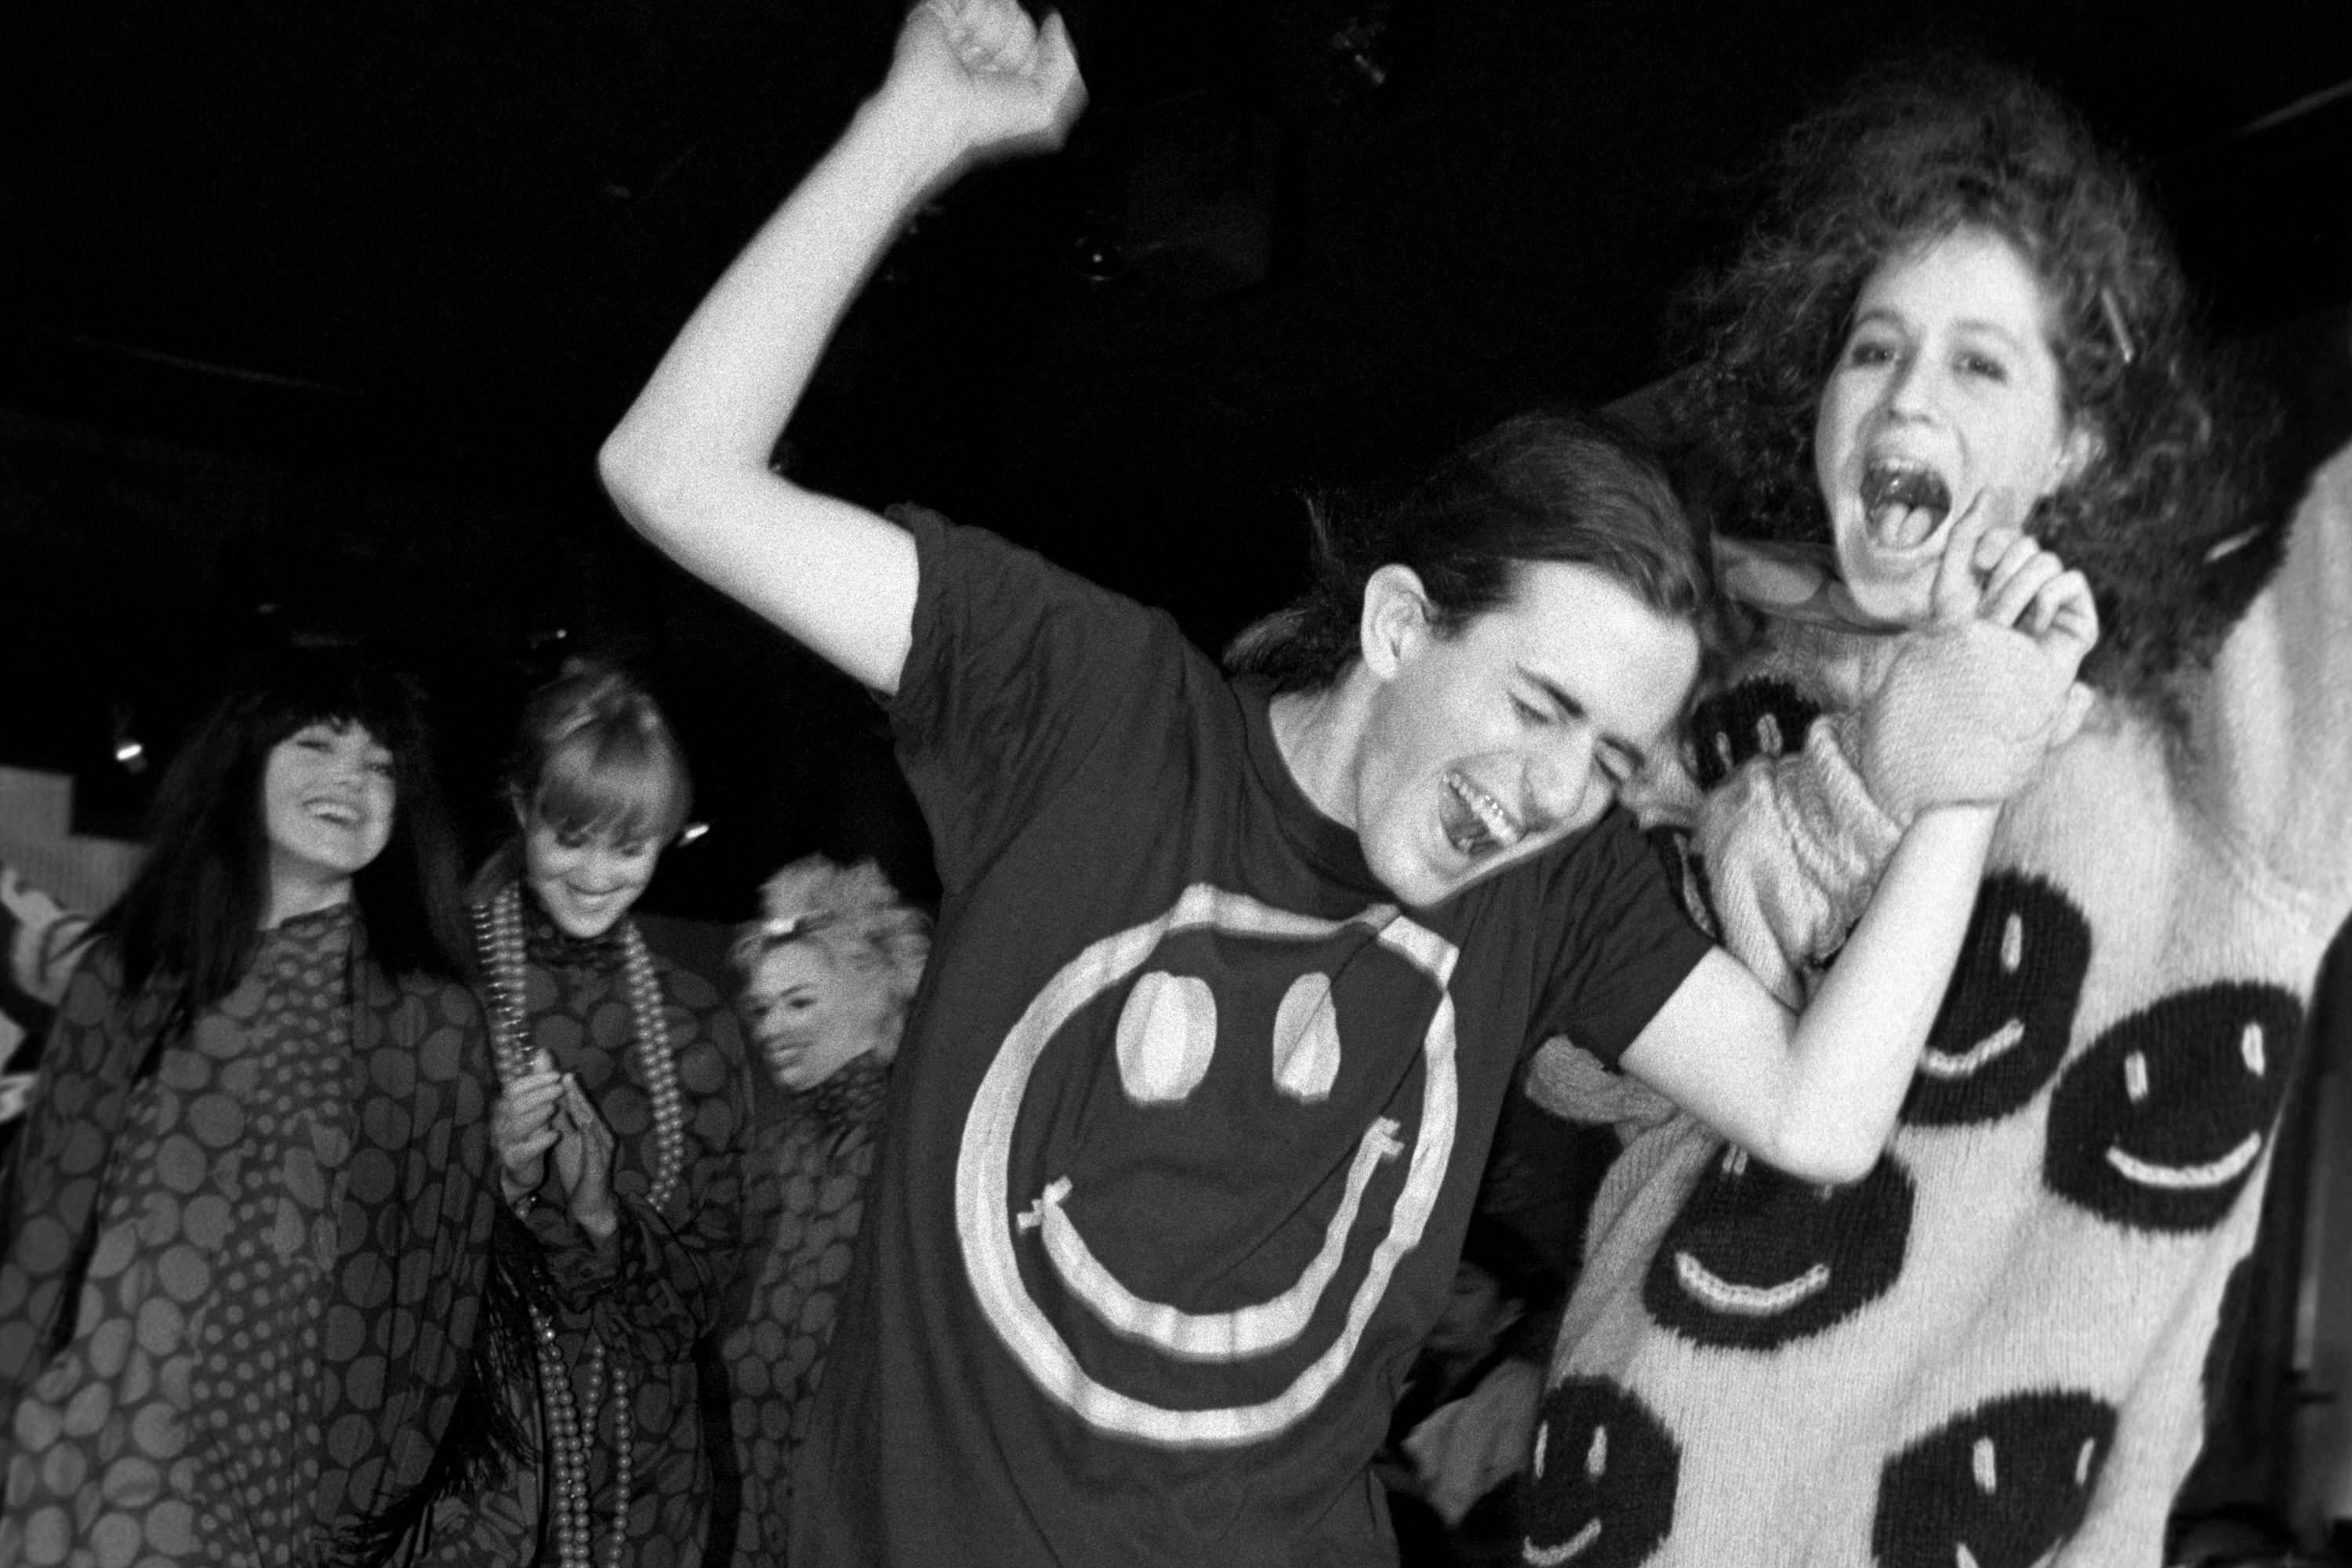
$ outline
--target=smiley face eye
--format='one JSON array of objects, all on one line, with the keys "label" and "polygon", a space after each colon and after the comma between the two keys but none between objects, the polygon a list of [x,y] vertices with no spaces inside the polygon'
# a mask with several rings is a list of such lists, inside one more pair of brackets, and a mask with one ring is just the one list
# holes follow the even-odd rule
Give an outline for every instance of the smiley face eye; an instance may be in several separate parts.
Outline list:
[{"label": "smiley face eye", "polygon": [[1119,1015],[1115,1047],[1122,1084],[1131,1100],[1143,1104],[1176,1103],[1187,1098],[1204,1078],[1214,1054],[1217,1028],[1217,1003],[1205,979],[1153,971],[1139,978]]},{"label": "smiley face eye", "polygon": [[1297,1101],[1312,1104],[1328,1100],[1337,1079],[1341,1060],[1340,1035],[1332,998],[1330,978],[1320,973],[1308,973],[1295,980],[1287,988],[1277,1011],[1273,1039],[1273,1078],[1277,1089]]}]

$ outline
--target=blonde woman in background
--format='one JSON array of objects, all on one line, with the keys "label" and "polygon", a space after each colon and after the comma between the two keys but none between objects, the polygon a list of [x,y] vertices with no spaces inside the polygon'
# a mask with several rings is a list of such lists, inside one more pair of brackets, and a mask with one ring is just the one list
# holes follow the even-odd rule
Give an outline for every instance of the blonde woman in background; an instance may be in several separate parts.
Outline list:
[{"label": "blonde woman in background", "polygon": [[[905,903],[872,861],[846,868],[814,855],[777,871],[763,889],[764,919],[745,928],[735,950],[755,1038],[782,1100],[773,1114],[763,1116],[752,1144],[746,1226],[747,1256],[722,1344],[740,1478],[731,1561],[740,1565],[782,1562],[792,1459],[802,1440],[861,1220],[865,1190],[874,1162],[889,1068],[929,948],[929,920]],[[726,1531],[724,1501],[712,1555]]]}]

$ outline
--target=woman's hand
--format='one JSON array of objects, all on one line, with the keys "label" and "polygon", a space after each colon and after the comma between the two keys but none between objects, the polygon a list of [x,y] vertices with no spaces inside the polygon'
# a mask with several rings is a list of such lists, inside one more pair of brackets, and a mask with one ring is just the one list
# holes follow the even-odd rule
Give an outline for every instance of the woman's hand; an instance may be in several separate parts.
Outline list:
[{"label": "woman's hand", "polygon": [[2094,594],[2082,572],[2066,568],[2056,554],[2017,527],[1987,527],[1976,542],[1969,558],[1977,618],[1996,626],[2011,629],[2030,639],[2043,663],[2041,690],[2058,692],[2049,746],[2063,745],[2078,730],[2092,700],[2089,689],[2074,680],[2082,661],[2099,639],[2100,626]]},{"label": "woman's hand", "polygon": [[536,1052],[530,1072],[502,1086],[492,1110],[492,1136],[499,1162],[502,1195],[510,1208],[537,1190],[544,1180],[546,1153],[558,1142],[556,1113],[564,1080],[546,1051]]},{"label": "woman's hand", "polygon": [[610,1186],[615,1139],[603,1118],[572,1074],[563,1074],[560,1080],[560,1097],[555,1109],[554,1161],[558,1180],[566,1194],[569,1213],[575,1224],[600,1242],[613,1235],[618,1225]]},{"label": "woman's hand", "polygon": [[2010,492],[1986,492],[1955,525],[1937,570],[1928,620],[1904,638],[1883,679],[1858,713],[1851,753],[1875,799],[1900,824],[1931,805],[1996,804],[2009,799],[2037,775],[2046,752],[2072,738],[2088,710],[2092,693],[2074,679],[2098,635],[2097,615],[2088,583],[2017,525],[2024,509]]}]

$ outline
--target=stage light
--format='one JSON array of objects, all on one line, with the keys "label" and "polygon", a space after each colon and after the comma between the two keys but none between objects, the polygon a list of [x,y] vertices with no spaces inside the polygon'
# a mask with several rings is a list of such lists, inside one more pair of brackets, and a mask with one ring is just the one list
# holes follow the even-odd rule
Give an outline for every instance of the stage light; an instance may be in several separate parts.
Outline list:
[{"label": "stage light", "polygon": [[143,773],[148,765],[148,758],[142,742],[132,733],[133,710],[127,705],[116,705],[112,711],[112,755],[116,763],[127,773],[135,776]]}]

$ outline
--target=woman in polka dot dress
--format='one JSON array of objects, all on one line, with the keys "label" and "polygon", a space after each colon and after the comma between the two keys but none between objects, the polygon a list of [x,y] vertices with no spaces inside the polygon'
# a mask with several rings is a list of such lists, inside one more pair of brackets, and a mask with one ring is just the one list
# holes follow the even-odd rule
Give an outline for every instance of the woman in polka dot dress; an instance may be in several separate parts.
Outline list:
[{"label": "woman in polka dot dress", "polygon": [[619,671],[578,660],[527,703],[507,784],[520,833],[476,882],[476,934],[491,1003],[501,1090],[493,1119],[503,1194],[546,1264],[553,1300],[538,1315],[537,1389],[516,1391],[538,1427],[540,1464],[445,1525],[441,1561],[670,1566],[699,1563],[712,1486],[701,1435],[694,1346],[714,1322],[735,1255],[751,1086],[740,1033],[730,1008],[705,979],[653,956],[628,914],[689,810],[690,786],[681,752],[652,699]]},{"label": "woman in polka dot dress", "polygon": [[44,1080],[0,1195],[0,1564],[286,1564],[383,1560],[451,1468],[457,1447],[485,1424],[452,1420],[473,1343],[497,1194],[488,1164],[489,1046],[482,1013],[460,974],[464,936],[450,846],[407,688],[341,650],[299,650],[263,664],[208,717],[163,783],[151,858],[98,928],[98,945],[68,990],[45,1054]]},{"label": "woman in polka dot dress", "polygon": [[752,1150],[745,1231],[747,1261],[727,1317],[720,1353],[729,1375],[739,1491],[720,1502],[712,1558],[731,1533],[731,1562],[742,1568],[772,1568],[782,1561],[791,1458],[802,1440],[861,1219],[863,1193],[874,1163],[887,1076],[929,949],[929,918],[905,905],[872,862],[846,868],[813,856],[777,871],[763,889],[765,919],[745,929],[736,949],[760,1046],[782,1100],[761,1117]]}]

